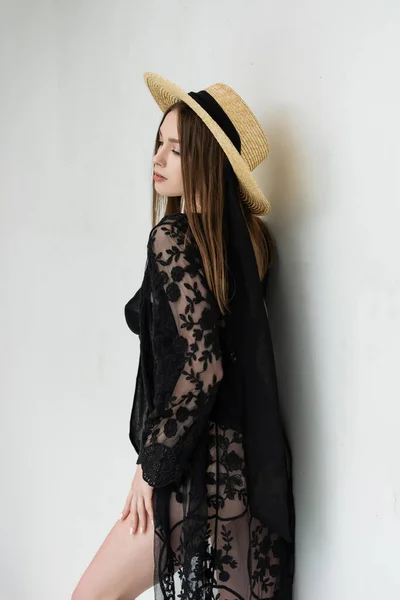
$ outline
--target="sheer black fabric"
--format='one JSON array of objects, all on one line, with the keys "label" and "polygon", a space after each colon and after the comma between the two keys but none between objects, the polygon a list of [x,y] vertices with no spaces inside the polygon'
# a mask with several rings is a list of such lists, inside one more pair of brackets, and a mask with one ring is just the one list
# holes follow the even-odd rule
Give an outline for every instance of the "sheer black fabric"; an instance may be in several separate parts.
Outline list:
[{"label": "sheer black fabric", "polygon": [[147,247],[148,254],[142,286],[125,306],[127,326],[140,337],[140,354],[129,435],[143,469],[143,477],[153,487],[154,531],[154,592],[156,600],[181,598],[198,600],[269,599],[291,600],[292,596],[293,568],[293,544],[265,520],[257,518],[250,510],[248,475],[243,423],[243,396],[236,352],[231,339],[232,333],[207,285],[200,253],[189,230],[189,243],[184,244],[184,235],[189,228],[185,213],[166,216],[150,231]]},{"label": "sheer black fabric", "polygon": [[[183,246],[183,230],[179,219],[176,224],[171,219],[160,224],[152,230],[148,244],[148,255],[153,306],[153,333],[152,337],[154,364],[154,408],[147,418],[142,435],[142,444],[139,456],[143,470],[143,478],[154,488],[173,482],[180,482],[188,460],[196,447],[198,438],[204,429],[223,373],[218,333],[217,314],[214,300],[205,287],[199,257],[194,245]],[[174,323],[169,319],[172,311]]]},{"label": "sheer black fabric", "polygon": [[281,415],[271,332],[252,242],[246,220],[241,209],[240,190],[238,179],[228,160],[224,167],[224,234],[229,275],[230,302],[231,312],[226,319],[226,331],[230,346],[236,348],[238,385],[241,389],[241,397],[235,399],[242,410],[242,421],[247,469],[248,500],[251,513],[279,534],[289,543],[294,544],[295,517],[292,490],[292,464],[291,454]]}]

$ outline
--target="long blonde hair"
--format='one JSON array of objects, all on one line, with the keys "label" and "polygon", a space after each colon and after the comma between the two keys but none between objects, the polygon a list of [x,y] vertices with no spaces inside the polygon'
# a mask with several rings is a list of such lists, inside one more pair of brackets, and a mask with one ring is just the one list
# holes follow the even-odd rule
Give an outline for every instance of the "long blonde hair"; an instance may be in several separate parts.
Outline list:
[{"label": "long blonde hair", "polygon": [[[175,108],[178,112],[178,131],[180,146],[184,201],[184,208],[191,232],[196,241],[203,260],[205,274],[209,287],[216,299],[222,314],[229,310],[226,258],[223,230],[223,213],[224,191],[223,170],[227,157],[211,132],[194,111],[184,101],[178,101],[164,113],[157,131],[154,154],[159,150],[159,130],[167,114]],[[276,243],[266,223],[259,217],[253,214],[245,203],[241,202],[242,209],[249,231],[257,263],[260,281],[272,263],[275,253]],[[182,196],[168,196],[164,199],[153,187],[152,226],[156,225],[162,216],[182,212]]]}]

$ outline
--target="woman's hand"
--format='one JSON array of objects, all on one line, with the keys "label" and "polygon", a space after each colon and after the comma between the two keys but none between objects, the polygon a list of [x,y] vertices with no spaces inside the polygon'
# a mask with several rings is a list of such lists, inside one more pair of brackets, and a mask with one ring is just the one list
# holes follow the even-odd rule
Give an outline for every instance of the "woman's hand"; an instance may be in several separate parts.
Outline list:
[{"label": "woman's hand", "polygon": [[124,521],[130,513],[131,517],[131,523],[130,534],[136,533],[139,524],[139,531],[143,534],[146,530],[148,522],[148,517],[154,523],[153,507],[152,502],[153,488],[142,478],[142,467],[138,463],[136,472],[132,482],[131,488],[127,497],[123,511],[122,510],[121,520]]}]

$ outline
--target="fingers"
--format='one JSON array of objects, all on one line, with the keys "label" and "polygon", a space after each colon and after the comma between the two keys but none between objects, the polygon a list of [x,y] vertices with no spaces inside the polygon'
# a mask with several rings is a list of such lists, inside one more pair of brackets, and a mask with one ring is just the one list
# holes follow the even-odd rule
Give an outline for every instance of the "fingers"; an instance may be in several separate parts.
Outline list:
[{"label": "fingers", "polygon": [[145,533],[147,529],[148,523],[149,518],[154,526],[154,518],[151,498],[143,497],[132,497],[131,508],[130,506],[131,521],[130,534],[132,535],[137,533],[138,530],[141,533]]},{"label": "fingers", "polygon": [[137,503],[137,501],[136,496],[132,496],[131,506],[130,511],[131,517],[131,521],[130,534],[132,535],[136,533],[138,525]]},{"label": "fingers", "polygon": [[148,518],[154,526],[154,518],[152,496],[153,489],[149,486],[145,486],[149,488],[144,495],[141,490],[134,487],[132,487],[129,493],[121,516],[121,520],[125,520],[130,513],[130,528],[129,532],[131,535],[136,534],[138,530],[142,533],[146,532],[148,524]]},{"label": "fingers", "polygon": [[154,524],[154,517],[153,510],[152,497],[146,496],[144,499],[146,509],[149,517],[152,523]]},{"label": "fingers", "polygon": [[145,509],[144,501],[143,497],[138,498],[137,507],[137,511],[139,518],[139,529],[141,533],[145,533],[147,526],[147,513]]}]

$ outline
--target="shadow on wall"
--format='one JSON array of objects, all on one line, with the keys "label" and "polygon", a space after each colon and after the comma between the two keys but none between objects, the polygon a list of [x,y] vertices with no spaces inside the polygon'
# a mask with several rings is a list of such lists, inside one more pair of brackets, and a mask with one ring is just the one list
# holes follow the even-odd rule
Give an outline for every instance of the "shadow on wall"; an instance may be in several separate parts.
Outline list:
[{"label": "shadow on wall", "polygon": [[271,204],[271,213],[265,218],[277,243],[276,257],[272,267],[266,296],[275,356],[282,415],[292,452],[294,489],[296,508],[296,537],[306,541],[325,537],[328,522],[325,478],[329,472],[325,459],[323,433],[321,428],[324,418],[321,412],[322,404],[319,400],[319,376],[313,348],[312,313],[311,304],[307,300],[313,292],[307,288],[307,265],[304,258],[304,225],[312,212],[313,217],[323,206],[313,205],[314,200],[310,185],[314,181],[310,158],[304,155],[304,141],[296,133],[296,128],[291,126],[290,117],[281,114],[266,131],[270,147],[270,154],[264,164],[260,165],[258,179]]}]

